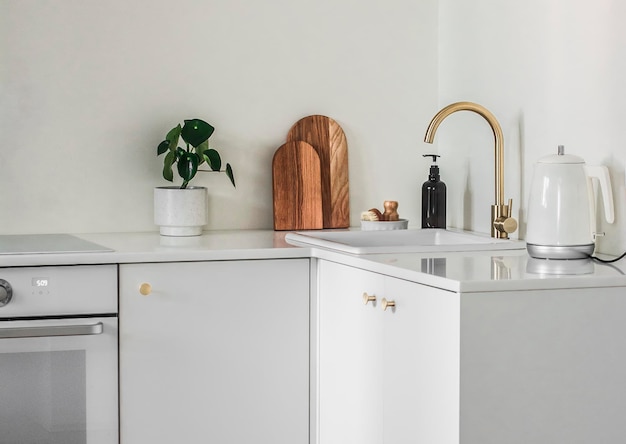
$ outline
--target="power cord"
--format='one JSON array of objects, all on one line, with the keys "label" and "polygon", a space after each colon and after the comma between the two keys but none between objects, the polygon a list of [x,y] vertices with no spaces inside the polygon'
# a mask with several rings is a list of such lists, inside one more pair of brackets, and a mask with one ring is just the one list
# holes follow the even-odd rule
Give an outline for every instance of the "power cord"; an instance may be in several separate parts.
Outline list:
[{"label": "power cord", "polygon": [[626,253],[625,251],[622,255],[616,258],[608,260],[602,259],[599,258],[591,255],[589,255],[589,258],[602,263],[611,263],[616,262],[626,257]]}]

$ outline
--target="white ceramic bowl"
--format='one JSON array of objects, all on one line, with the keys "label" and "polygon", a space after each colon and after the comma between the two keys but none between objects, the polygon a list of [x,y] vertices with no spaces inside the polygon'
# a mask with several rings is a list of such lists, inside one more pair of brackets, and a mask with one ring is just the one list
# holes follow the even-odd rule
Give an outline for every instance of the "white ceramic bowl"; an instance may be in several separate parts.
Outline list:
[{"label": "white ceramic bowl", "polygon": [[401,219],[397,221],[361,221],[361,231],[366,231],[385,230],[383,231],[392,230],[400,230],[407,229],[408,225],[408,220],[404,219]]}]

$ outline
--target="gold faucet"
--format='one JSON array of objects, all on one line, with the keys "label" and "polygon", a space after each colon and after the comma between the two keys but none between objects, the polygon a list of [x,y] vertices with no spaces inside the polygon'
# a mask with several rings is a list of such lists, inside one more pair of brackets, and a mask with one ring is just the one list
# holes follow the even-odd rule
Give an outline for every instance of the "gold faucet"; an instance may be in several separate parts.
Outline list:
[{"label": "gold faucet", "polygon": [[495,238],[508,239],[509,233],[513,233],[517,228],[517,221],[511,217],[512,203],[512,199],[509,199],[508,205],[504,205],[504,154],[503,133],[500,125],[494,115],[484,107],[478,104],[471,102],[456,102],[445,107],[436,114],[431,121],[427,129],[424,140],[427,143],[433,143],[437,129],[444,119],[450,115],[458,111],[472,111],[482,116],[490,125],[494,135],[495,141],[495,204],[491,206],[491,236]]}]

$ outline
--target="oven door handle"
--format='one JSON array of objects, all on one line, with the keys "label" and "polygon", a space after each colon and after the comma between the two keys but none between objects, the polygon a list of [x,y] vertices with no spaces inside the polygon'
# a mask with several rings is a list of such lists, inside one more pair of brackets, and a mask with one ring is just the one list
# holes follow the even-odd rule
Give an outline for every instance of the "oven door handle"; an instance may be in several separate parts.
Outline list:
[{"label": "oven door handle", "polygon": [[101,322],[92,324],[72,325],[42,326],[40,327],[20,327],[0,328],[0,339],[23,338],[30,338],[60,336],[96,335],[103,333],[103,323]]}]

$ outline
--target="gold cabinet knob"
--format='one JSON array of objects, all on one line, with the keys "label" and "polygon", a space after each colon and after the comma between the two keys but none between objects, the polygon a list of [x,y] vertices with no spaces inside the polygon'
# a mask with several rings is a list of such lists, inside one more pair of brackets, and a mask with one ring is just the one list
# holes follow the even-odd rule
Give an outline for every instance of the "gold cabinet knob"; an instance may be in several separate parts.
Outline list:
[{"label": "gold cabinet knob", "polygon": [[375,302],[376,300],[376,296],[374,295],[368,295],[365,291],[362,296],[363,302],[366,306],[368,303],[369,302]]},{"label": "gold cabinet knob", "polygon": [[388,307],[389,308],[392,308],[396,306],[396,305],[395,301],[391,300],[387,300],[386,298],[383,298],[381,302],[382,304],[383,311],[386,311]]},{"label": "gold cabinet knob", "polygon": [[146,296],[151,294],[152,288],[150,284],[148,283],[142,283],[140,286],[139,291],[141,295]]}]

